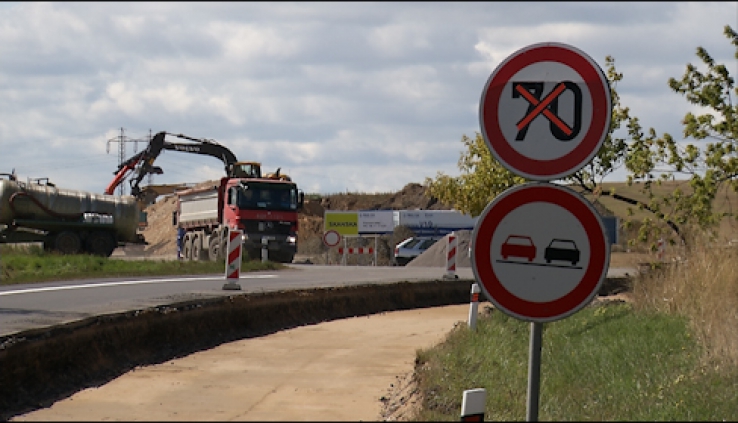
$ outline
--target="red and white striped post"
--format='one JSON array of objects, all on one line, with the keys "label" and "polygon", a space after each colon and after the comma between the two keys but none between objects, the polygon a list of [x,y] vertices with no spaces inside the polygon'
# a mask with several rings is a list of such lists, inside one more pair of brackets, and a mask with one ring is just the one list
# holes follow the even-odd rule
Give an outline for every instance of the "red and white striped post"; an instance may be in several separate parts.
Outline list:
[{"label": "red and white striped post", "polygon": [[481,291],[480,287],[477,283],[473,283],[471,287],[471,292],[470,307],[468,319],[468,325],[472,331],[475,329],[476,325],[478,310],[479,299],[479,295]]},{"label": "red and white striped post", "polygon": [[455,232],[451,232],[447,237],[448,238],[447,245],[447,249],[446,272],[443,277],[445,279],[457,279],[459,275],[456,275],[456,263],[457,241],[457,237],[455,236]]},{"label": "red and white striped post", "polygon": [[241,290],[241,287],[238,281],[240,277],[240,273],[242,258],[242,231],[235,229],[231,229],[228,233],[227,249],[226,262],[225,277],[227,281],[223,286],[223,290]]}]

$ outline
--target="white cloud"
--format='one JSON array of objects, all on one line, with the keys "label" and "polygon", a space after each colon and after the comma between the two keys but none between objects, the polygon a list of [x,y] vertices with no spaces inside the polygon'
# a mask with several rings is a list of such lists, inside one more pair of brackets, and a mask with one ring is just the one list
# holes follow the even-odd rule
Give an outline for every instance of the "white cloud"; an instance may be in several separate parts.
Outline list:
[{"label": "white cloud", "polygon": [[[0,173],[14,168],[32,177],[48,176],[64,187],[101,192],[118,164],[117,143],[107,143],[124,127],[129,138],[142,138],[160,130],[218,140],[244,160],[260,160],[267,169],[282,167],[308,192],[391,191],[440,172],[456,174],[462,136],[479,132],[478,104],[484,84],[494,68],[513,52],[535,42],[560,41],[576,46],[604,67],[605,55],[612,55],[624,77],[617,90],[644,126],[675,135],[681,134],[681,118],[693,107],[667,87],[668,77],[681,77],[687,63],[698,63],[694,49],[703,45],[719,61],[733,65],[735,50],[721,33],[725,24],[735,25],[737,4],[720,2],[588,3],[509,2],[343,3],[236,3],[204,2],[18,3],[0,8]],[[218,160],[168,151],[156,161],[166,173],[154,178],[157,183],[192,182],[223,173]],[[127,157],[134,153],[134,145],[127,144]]]}]

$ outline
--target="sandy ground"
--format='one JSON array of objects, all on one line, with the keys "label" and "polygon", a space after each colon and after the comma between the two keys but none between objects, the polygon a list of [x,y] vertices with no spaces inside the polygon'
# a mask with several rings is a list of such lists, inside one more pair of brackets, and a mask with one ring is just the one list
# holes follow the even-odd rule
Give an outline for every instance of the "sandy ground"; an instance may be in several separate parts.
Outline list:
[{"label": "sandy ground", "polygon": [[376,315],[346,319],[297,328],[262,337],[238,341],[157,365],[137,368],[101,387],[86,389],[45,409],[15,417],[12,421],[213,421],[353,421],[382,420],[383,401],[412,373],[417,350],[430,347],[442,341],[456,324],[466,324],[470,307],[462,305],[384,313]]}]

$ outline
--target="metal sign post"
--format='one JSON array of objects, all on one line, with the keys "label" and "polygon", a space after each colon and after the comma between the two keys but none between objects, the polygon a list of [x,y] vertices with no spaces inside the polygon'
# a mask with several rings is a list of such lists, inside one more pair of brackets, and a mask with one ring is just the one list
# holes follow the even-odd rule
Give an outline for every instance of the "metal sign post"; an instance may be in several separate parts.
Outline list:
[{"label": "metal sign post", "polygon": [[602,222],[594,208],[582,197],[568,189],[547,182],[569,176],[583,167],[595,157],[610,130],[612,103],[609,82],[597,63],[580,50],[562,43],[538,43],[518,50],[503,61],[488,78],[480,100],[479,116],[482,135],[491,155],[511,172],[530,180],[546,182],[513,187],[496,197],[480,216],[472,237],[472,267],[485,295],[503,312],[519,319],[531,322],[527,417],[530,422],[538,419],[542,324],[569,316],[591,301],[605,277],[609,263],[609,246]]},{"label": "metal sign post", "polygon": [[538,417],[540,390],[540,375],[541,359],[542,339],[543,323],[533,322],[531,324],[529,355],[529,361],[528,384],[526,416],[527,421],[537,421]]}]

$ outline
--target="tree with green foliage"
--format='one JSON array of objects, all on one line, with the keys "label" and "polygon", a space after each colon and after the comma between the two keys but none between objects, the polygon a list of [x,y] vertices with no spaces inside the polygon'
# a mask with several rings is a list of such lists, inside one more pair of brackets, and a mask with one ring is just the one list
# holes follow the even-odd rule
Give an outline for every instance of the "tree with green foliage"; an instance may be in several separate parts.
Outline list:
[{"label": "tree with green foliage", "polygon": [[[668,85],[673,91],[685,97],[689,103],[701,107],[705,113],[698,115],[688,112],[682,121],[684,137],[700,141],[711,140],[702,149],[692,143],[682,147],[667,133],[658,138],[652,128],[646,137],[636,125],[630,132],[632,142],[626,165],[629,172],[628,183],[643,182],[642,192],[650,198],[649,206],[663,214],[667,218],[693,231],[715,235],[714,230],[724,217],[738,217],[735,213],[723,214],[714,211],[714,201],[725,188],[738,192],[738,159],[736,155],[738,128],[736,117],[738,106],[734,105],[733,96],[738,95],[734,80],[725,65],[716,63],[704,48],[698,46],[696,54],[706,68],[704,72],[689,63],[681,79],[669,78]],[[653,194],[654,180],[658,184],[669,179],[675,179],[676,174],[689,181],[686,188],[677,187],[670,194],[658,196]],[[734,58],[738,59],[738,34],[729,26],[724,26],[724,34],[735,48]],[[652,221],[647,221],[642,229],[641,240],[650,230],[659,231]]]},{"label": "tree with green foliage", "polygon": [[[671,229],[666,234],[670,242],[680,239],[682,243],[686,242],[682,227],[701,230],[713,230],[723,216],[713,212],[712,204],[722,185],[727,183],[738,192],[738,158],[735,144],[738,127],[735,118],[737,110],[731,96],[738,93],[726,67],[715,63],[706,50],[700,47],[696,53],[707,67],[707,73],[702,73],[690,63],[681,81],[670,79],[669,84],[672,90],[685,96],[689,102],[710,109],[698,117],[689,112],[683,120],[685,137],[700,140],[708,138],[715,139],[716,143],[708,144],[704,153],[692,143],[683,148],[668,134],[658,137],[653,127],[645,134],[637,117],[631,116],[629,109],[622,104],[616,88],[624,76],[616,71],[614,58],[606,56],[606,75],[610,86],[612,102],[612,118],[609,132],[601,148],[593,159],[579,171],[561,180],[566,185],[595,196],[606,195],[629,204],[629,214],[633,214],[633,207],[650,212],[657,220],[646,218],[641,222],[637,238],[628,242],[647,242],[665,234],[666,226]],[[477,133],[474,139],[463,135],[461,140],[465,148],[458,162],[461,175],[454,178],[439,171],[435,179],[426,178],[425,183],[431,195],[465,213],[479,215],[490,201],[505,190],[526,181],[503,167],[490,153],[481,134]],[[639,183],[639,189],[647,200],[643,201],[623,196],[612,190],[602,190],[603,179],[623,166],[628,172],[627,184]],[[688,174],[691,189],[688,193],[678,187],[666,195],[656,195],[652,189],[663,181],[674,179],[676,174]],[[738,59],[738,38],[730,26],[725,26],[724,33],[737,48],[736,55]],[[635,223],[627,219],[624,226],[629,227]],[[627,138],[615,136],[624,131]]]}]

